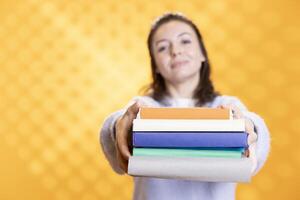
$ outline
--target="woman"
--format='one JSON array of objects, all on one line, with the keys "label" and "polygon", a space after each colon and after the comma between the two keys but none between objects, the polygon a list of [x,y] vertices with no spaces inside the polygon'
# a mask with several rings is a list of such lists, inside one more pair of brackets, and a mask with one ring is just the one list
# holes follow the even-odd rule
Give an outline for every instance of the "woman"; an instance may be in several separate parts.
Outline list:
[{"label": "woman", "polygon": [[[250,152],[247,153],[253,161],[253,174],[257,173],[263,165],[267,157],[269,149],[269,135],[268,130],[263,120],[257,115],[248,111],[246,107],[236,97],[220,95],[216,92],[210,79],[210,68],[208,56],[201,36],[196,26],[187,18],[179,14],[168,13],[159,18],[152,26],[148,39],[148,47],[151,59],[152,75],[153,81],[147,91],[147,95],[134,98],[127,108],[116,112],[110,115],[105,121],[100,134],[101,145],[108,160],[115,172],[122,174],[127,172],[128,160],[130,156],[131,132],[132,122],[141,106],[166,107],[213,107],[230,108],[234,110],[234,118],[245,118],[246,122],[246,130],[249,134],[248,141]],[[135,184],[134,199],[207,199],[235,199],[236,183],[209,182],[189,181],[166,179],[135,177],[134,180]]]}]

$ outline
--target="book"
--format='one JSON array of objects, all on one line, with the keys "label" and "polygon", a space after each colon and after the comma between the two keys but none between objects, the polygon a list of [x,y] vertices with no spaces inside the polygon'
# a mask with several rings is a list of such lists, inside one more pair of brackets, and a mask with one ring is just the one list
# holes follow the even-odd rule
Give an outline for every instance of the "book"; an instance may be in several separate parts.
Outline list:
[{"label": "book", "polygon": [[208,133],[186,132],[152,132],[134,131],[133,134],[133,146],[136,147],[248,147],[247,139],[248,135],[246,132],[238,133],[230,133],[232,132],[220,133],[213,132]]},{"label": "book", "polygon": [[128,174],[133,176],[137,176],[159,178],[170,178],[186,180],[192,180],[212,182],[249,182],[251,178],[251,172],[252,162],[250,158],[242,157],[244,158],[203,158],[199,157],[195,158],[185,157],[175,157],[153,156],[131,156],[129,159],[128,170]]},{"label": "book", "polygon": [[140,110],[139,115],[141,119],[232,119],[232,112],[230,109],[212,108],[202,108],[204,107],[198,108],[161,108],[145,107],[141,107]]},{"label": "book", "polygon": [[233,150],[223,150],[195,149],[189,149],[169,148],[133,148],[133,156],[158,156],[179,157],[218,157],[237,158],[241,158],[242,156],[243,150],[240,148]]},{"label": "book", "polygon": [[155,119],[134,119],[133,122],[133,131],[217,131],[240,132],[244,132],[245,130],[245,119],[223,120],[173,120],[163,119],[159,120]]},{"label": "book", "polygon": [[[247,148],[241,147],[164,147],[164,149],[182,149],[199,150],[213,150],[230,151],[238,151],[244,153]],[[138,146],[137,148],[139,148]]]}]

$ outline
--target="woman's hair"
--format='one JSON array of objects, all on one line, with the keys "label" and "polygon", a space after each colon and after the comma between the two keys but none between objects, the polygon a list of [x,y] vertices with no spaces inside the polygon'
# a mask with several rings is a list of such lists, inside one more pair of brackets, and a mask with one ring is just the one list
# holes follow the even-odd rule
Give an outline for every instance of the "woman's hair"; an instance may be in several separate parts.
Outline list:
[{"label": "woman's hair", "polygon": [[153,53],[152,44],[153,37],[159,27],[164,24],[174,20],[183,22],[189,25],[196,33],[201,51],[205,58],[204,62],[198,64],[202,65],[200,69],[200,80],[198,85],[194,92],[194,97],[197,101],[196,105],[200,106],[204,104],[213,100],[219,93],[215,91],[211,80],[210,79],[210,66],[208,57],[206,49],[203,42],[202,37],[198,29],[194,23],[183,15],[176,13],[168,13],[163,15],[156,20],[152,26],[147,40],[148,48],[151,60],[152,79],[152,83],[148,86],[146,90],[146,94],[152,97],[156,100],[162,100],[167,93],[165,84],[164,79],[161,74],[156,72],[157,68]]}]

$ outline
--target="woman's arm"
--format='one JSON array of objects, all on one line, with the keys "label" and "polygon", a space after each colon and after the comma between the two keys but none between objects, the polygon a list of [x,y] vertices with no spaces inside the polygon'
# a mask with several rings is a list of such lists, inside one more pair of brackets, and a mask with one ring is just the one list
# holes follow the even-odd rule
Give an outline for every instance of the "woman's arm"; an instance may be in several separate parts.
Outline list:
[{"label": "woman's arm", "polygon": [[100,131],[100,143],[105,156],[111,166],[116,173],[120,174],[124,174],[124,172],[121,168],[118,162],[117,157],[117,151],[115,143],[115,126],[117,119],[118,119],[125,113],[126,109],[123,109],[113,113],[106,118]]}]

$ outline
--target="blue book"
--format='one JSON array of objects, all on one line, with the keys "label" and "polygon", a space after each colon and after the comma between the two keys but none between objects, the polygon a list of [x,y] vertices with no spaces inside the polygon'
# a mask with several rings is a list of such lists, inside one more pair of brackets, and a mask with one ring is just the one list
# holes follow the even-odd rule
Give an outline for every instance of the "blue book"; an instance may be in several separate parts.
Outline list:
[{"label": "blue book", "polygon": [[[244,153],[246,149],[247,149],[249,148],[241,147],[164,147],[164,149],[179,149],[196,150],[212,150],[229,151],[235,151],[239,152]],[[157,148],[161,148],[159,147],[153,147],[153,149]],[[136,147],[139,148],[144,148],[142,147]]]},{"label": "blue book", "polygon": [[185,147],[189,148],[194,147],[243,147],[248,148],[247,140],[248,134],[245,132],[233,133],[229,132],[224,133],[210,132],[203,132],[199,133],[195,132],[162,132],[156,131],[158,132],[133,131],[133,146],[136,147]]}]

